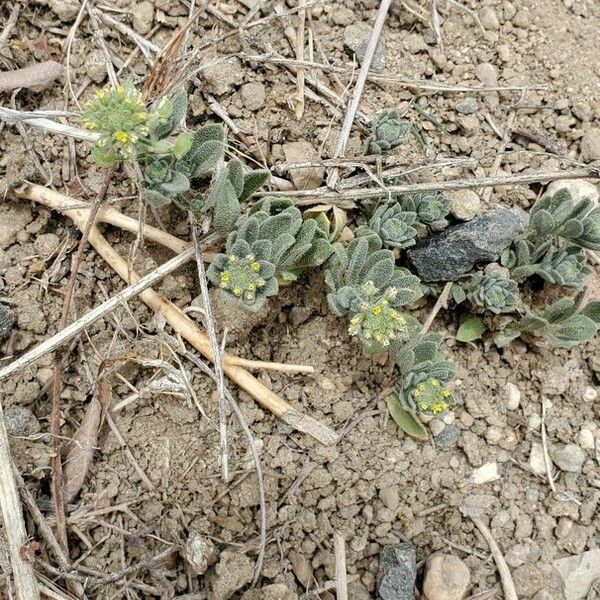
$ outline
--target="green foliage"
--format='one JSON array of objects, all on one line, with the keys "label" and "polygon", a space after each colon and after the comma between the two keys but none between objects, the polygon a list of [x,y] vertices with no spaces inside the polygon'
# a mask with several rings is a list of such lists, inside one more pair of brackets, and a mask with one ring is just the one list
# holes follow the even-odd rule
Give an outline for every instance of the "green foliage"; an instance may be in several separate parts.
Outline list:
[{"label": "green foliage", "polygon": [[405,248],[415,244],[415,238],[417,231],[414,226],[417,220],[417,213],[412,211],[406,211],[401,204],[397,203],[383,205],[376,210],[369,222],[369,227],[379,235],[382,240],[384,245],[390,247]]},{"label": "green foliage", "polygon": [[376,118],[373,124],[373,137],[369,146],[369,151],[374,154],[381,154],[403,143],[406,139],[408,134],[412,132],[412,126],[410,122],[400,118],[396,110],[392,109],[383,112]]},{"label": "green foliage", "polygon": [[450,213],[450,202],[443,194],[436,192],[422,192],[418,193],[404,195],[399,198],[399,202],[405,211],[415,213],[419,222],[435,230],[440,230],[447,226],[448,222],[445,217]]},{"label": "green foliage", "polygon": [[564,188],[559,190],[554,194],[546,194],[537,201],[531,210],[529,226],[534,236],[544,238],[551,236],[556,236],[580,247],[596,250],[600,250],[600,207],[597,207],[592,199],[583,199],[576,202],[572,197],[568,189]]},{"label": "green foliage", "polygon": [[581,288],[586,275],[590,272],[586,265],[585,251],[578,246],[570,245],[563,248],[554,246],[552,240],[547,240],[536,246],[530,239],[520,239],[512,247],[504,251],[501,258],[502,263],[511,269],[511,275],[516,279],[521,280],[536,275],[551,283],[555,283],[569,287]]},{"label": "green foliage", "polygon": [[463,287],[467,298],[475,305],[491,311],[496,314],[515,311],[518,289],[518,285],[516,281],[493,275],[486,275],[482,273],[478,273]]},{"label": "green foliage", "polygon": [[394,392],[388,396],[386,403],[391,416],[399,427],[405,432],[411,436],[422,441],[426,441],[429,437],[428,431],[418,417],[415,411],[404,408],[401,400],[397,393]]},{"label": "green foliage", "polygon": [[456,338],[459,342],[469,343],[481,338],[481,337],[487,328],[483,320],[480,317],[472,316],[464,320],[457,331]]},{"label": "green foliage", "polygon": [[345,211],[334,205],[317,205],[306,210],[304,214],[306,218],[314,218],[318,223],[320,228],[324,231],[331,242],[337,241],[348,221]]},{"label": "green foliage", "polygon": [[105,167],[119,161],[131,159],[144,148],[148,141],[151,127],[155,126],[161,121],[161,115],[157,112],[148,112],[145,107],[141,95],[131,83],[120,85],[100,90],[94,95],[93,99],[85,103],[81,116],[82,122],[86,129],[99,133],[101,137],[93,146],[92,155],[95,161],[101,166]]},{"label": "green foliage", "polygon": [[266,198],[254,206],[251,214],[244,218],[237,229],[230,234],[227,240],[226,253],[217,255],[207,271],[207,275],[211,282],[221,288],[229,298],[240,300],[247,309],[256,311],[262,307],[267,297],[277,294],[280,284],[287,284],[297,278],[298,274],[306,268],[318,266],[327,260],[332,251],[331,245],[314,219],[303,220],[300,212],[291,202]]},{"label": "green foliage", "polygon": [[439,351],[443,336],[438,333],[420,334],[420,323],[408,316],[407,323],[410,338],[407,343],[395,342],[390,346],[389,355],[397,366],[399,374],[393,403],[398,403],[403,412],[397,411],[398,406],[393,407],[401,419],[394,418],[398,425],[411,435],[415,435],[415,422],[419,422],[418,412],[430,415],[438,415],[454,404],[453,393],[444,385],[454,377],[455,371],[454,365],[444,358]]},{"label": "green foliage", "polygon": [[510,325],[499,337],[497,344],[502,347],[523,334],[544,338],[552,345],[562,347],[570,347],[590,339],[596,335],[600,321],[600,302],[593,302],[582,308],[581,304],[585,292],[581,292],[574,298],[562,298],[554,302],[538,313],[528,312],[517,322]]},{"label": "green foliage", "polygon": [[207,195],[204,208],[213,212],[213,225],[218,234],[225,235],[233,230],[241,214],[241,202],[264,184],[268,177],[268,172],[263,170],[255,170],[245,174],[243,164],[237,159],[232,159],[223,167],[214,181]]}]

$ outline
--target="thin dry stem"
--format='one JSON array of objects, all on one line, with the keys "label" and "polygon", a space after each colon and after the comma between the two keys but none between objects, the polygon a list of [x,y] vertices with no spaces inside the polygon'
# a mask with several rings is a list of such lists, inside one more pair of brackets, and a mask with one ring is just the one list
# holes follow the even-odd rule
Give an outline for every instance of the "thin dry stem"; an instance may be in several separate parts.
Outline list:
[{"label": "thin dry stem", "polygon": [[27,543],[28,538],[23,517],[23,514],[13,470],[7,431],[5,425],[2,403],[0,401],[0,506],[4,523],[17,600],[34,600],[40,596],[34,570],[32,566],[22,555],[23,546]]},{"label": "thin dry stem", "polygon": [[215,372],[219,399],[219,425],[221,466],[224,482],[229,480],[229,466],[227,439],[227,424],[225,386],[221,353],[218,340],[213,316],[201,247],[198,238],[196,220],[191,210],[188,214],[196,260],[196,262],[204,309],[203,321],[207,330],[214,359],[213,363]]},{"label": "thin dry stem", "polygon": [[[338,158],[345,155],[346,148],[350,134],[362,95],[372,61],[388,12],[392,0],[381,0],[376,18],[358,74],[356,82],[346,113],[333,158]],[[339,172],[335,167],[328,179],[327,183],[329,187],[334,188],[339,178]]]},{"label": "thin dry stem", "polygon": [[43,89],[63,74],[64,68],[61,64],[53,60],[49,60],[11,71],[6,71],[0,72],[0,92],[7,91],[11,91],[19,88],[38,89]]},{"label": "thin dry stem", "polygon": [[347,578],[346,559],[346,550],[344,537],[337,532],[333,532],[333,536],[335,560],[335,578],[336,600],[348,600]]},{"label": "thin dry stem", "polygon": [[[237,365],[227,354],[223,354],[224,371],[228,377],[279,418],[298,430],[310,435],[325,445],[333,444],[339,439],[335,432],[310,416],[301,413],[250,374],[247,370]],[[152,309],[163,314],[170,326],[207,358],[212,361],[214,357],[208,338],[181,309],[152,290],[146,289],[139,293],[140,298]],[[40,186],[29,184],[16,191],[17,196],[39,202],[63,212],[73,220],[78,227],[83,228],[87,221],[88,211],[84,208],[65,210],[73,201],[59,193]],[[139,282],[137,274],[129,271],[127,261],[120,256],[94,226],[90,232],[89,241],[104,260],[126,281]],[[189,259],[194,255],[191,249]]]},{"label": "thin dry stem", "polygon": [[504,592],[505,600],[518,600],[518,598],[511,574],[503,555],[490,530],[480,518],[474,517],[470,517],[486,541],[496,564],[500,577]]}]

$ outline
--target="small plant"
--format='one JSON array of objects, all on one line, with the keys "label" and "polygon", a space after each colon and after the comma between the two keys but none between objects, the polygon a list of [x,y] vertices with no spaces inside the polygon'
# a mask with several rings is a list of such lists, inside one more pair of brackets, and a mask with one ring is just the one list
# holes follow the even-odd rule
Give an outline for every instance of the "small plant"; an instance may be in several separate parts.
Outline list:
[{"label": "small plant", "polygon": [[443,194],[435,192],[419,192],[421,193],[410,194],[400,197],[399,201],[404,210],[415,213],[419,222],[424,225],[434,230],[439,230],[445,228],[448,224],[446,217],[450,211],[450,202]]},{"label": "small plant", "polygon": [[417,213],[412,211],[406,211],[399,202],[379,207],[375,212],[369,222],[369,228],[378,234],[385,246],[396,248],[405,248],[415,244],[415,238],[417,234],[417,230],[414,226],[417,220]]},{"label": "small plant", "polygon": [[325,274],[325,280],[330,290],[328,301],[331,310],[338,316],[350,316],[349,333],[361,340],[367,354],[375,354],[386,350],[392,340],[398,339],[406,340],[405,319],[396,309],[418,299],[422,294],[419,278],[413,275],[406,269],[396,267],[393,251],[382,249],[382,239],[372,230],[365,227],[357,232],[358,236],[345,248],[336,243]]},{"label": "small plant", "polygon": [[418,416],[419,412],[429,415],[436,415],[442,413],[455,403],[452,393],[445,385],[454,377],[455,367],[438,352],[443,338],[439,333],[420,334],[420,324],[412,318],[409,324],[411,341],[403,345],[395,344],[390,348],[390,356],[397,366],[399,375],[395,391],[388,398],[388,405],[390,413],[398,425],[409,434],[421,438],[427,438],[427,433]]},{"label": "small plant", "polygon": [[147,110],[140,94],[131,83],[100,90],[94,95],[93,99],[85,103],[82,113],[82,122],[86,129],[99,133],[101,137],[92,147],[92,156],[100,166],[108,166],[120,160],[129,160],[151,143],[149,137],[150,129],[165,118],[164,107],[159,106],[153,111]]},{"label": "small plant", "polygon": [[454,284],[452,291],[454,300],[459,303],[467,299],[474,305],[491,311],[496,314],[515,311],[518,291],[518,285],[516,281],[493,275],[492,276],[481,273],[477,273],[468,283],[462,286]]},{"label": "small plant", "polygon": [[592,302],[583,307],[581,306],[584,295],[583,290],[574,298],[562,298],[554,302],[538,313],[528,312],[518,321],[509,325],[506,330],[498,336],[497,345],[501,347],[506,345],[518,337],[524,334],[535,337],[544,337],[551,345],[568,348],[590,339],[596,334],[600,323],[600,302]]},{"label": "small plant", "polygon": [[399,145],[405,141],[411,127],[409,122],[400,118],[396,110],[392,109],[381,113],[375,120],[373,126],[373,137],[369,147],[369,151],[374,154],[381,154]]},{"label": "small plant", "polygon": [[307,268],[318,266],[327,260],[332,251],[331,245],[314,219],[303,220],[300,211],[289,202],[266,198],[254,206],[250,215],[244,218],[238,229],[230,234],[227,240],[226,253],[217,255],[207,271],[207,277],[231,299],[240,301],[248,310],[257,311],[262,307],[268,297],[277,294],[279,287],[295,280],[300,272]]}]

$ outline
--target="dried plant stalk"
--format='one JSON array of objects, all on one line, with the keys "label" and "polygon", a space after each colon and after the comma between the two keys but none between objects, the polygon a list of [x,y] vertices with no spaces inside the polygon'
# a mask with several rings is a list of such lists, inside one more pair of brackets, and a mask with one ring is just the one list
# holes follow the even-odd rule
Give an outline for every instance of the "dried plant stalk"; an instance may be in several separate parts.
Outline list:
[{"label": "dried plant stalk", "polygon": [[0,72],[0,92],[7,91],[11,91],[20,88],[27,88],[35,90],[43,89],[50,83],[61,76],[64,71],[64,67],[59,63],[55,61],[49,60],[11,71]]},{"label": "dried plant stalk", "polygon": [[[222,357],[224,372],[230,379],[276,416],[292,427],[310,435],[325,445],[334,444],[339,436],[328,427],[308,415],[301,413],[275,393],[261,383],[244,368],[238,365],[236,358],[224,353]],[[213,361],[213,355],[208,337],[180,308],[151,289],[147,289],[140,293],[140,298],[154,311],[162,313],[171,327],[208,359]],[[57,210],[70,218],[81,230],[87,221],[89,208],[81,205],[77,208],[73,199],[45,187],[33,184],[26,184],[13,193],[18,197],[35,201]],[[130,270],[126,260],[118,254],[94,225],[89,236],[89,242],[106,262],[128,283],[138,282],[139,276]]]}]

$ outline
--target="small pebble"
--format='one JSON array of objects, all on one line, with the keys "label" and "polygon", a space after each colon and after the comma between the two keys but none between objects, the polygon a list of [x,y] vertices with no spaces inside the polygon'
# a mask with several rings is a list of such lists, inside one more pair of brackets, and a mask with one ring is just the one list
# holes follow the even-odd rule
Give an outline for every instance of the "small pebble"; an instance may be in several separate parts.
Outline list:
[{"label": "small pebble", "polygon": [[528,10],[522,9],[517,12],[512,20],[513,25],[521,29],[528,29],[530,26],[530,14]]},{"label": "small pebble", "polygon": [[12,436],[28,436],[33,435],[39,432],[41,428],[38,420],[30,409],[19,405],[12,405],[6,409],[4,417],[7,433]]},{"label": "small pebble", "polygon": [[496,86],[498,80],[497,69],[493,64],[489,63],[481,63],[483,64],[478,64],[475,70],[475,75],[478,80],[482,83],[487,86]]},{"label": "small pebble", "polygon": [[546,472],[546,468],[543,449],[542,445],[538,442],[533,442],[531,448],[529,460],[529,466],[532,472],[537,475],[544,475]]},{"label": "small pebble", "polygon": [[518,409],[520,404],[521,398],[521,393],[518,387],[512,382],[508,382],[506,386],[507,397],[506,398],[506,406],[507,410],[513,411]]},{"label": "small pebble", "polygon": [[137,5],[133,11],[132,22],[134,30],[142,35],[146,35],[151,31],[154,17],[154,4],[148,0],[144,0]]},{"label": "small pebble", "polygon": [[592,161],[600,160],[600,128],[596,127],[591,127],[586,130],[580,142],[580,151],[582,160],[591,162]]},{"label": "small pebble", "polygon": [[206,538],[196,531],[192,531],[189,536],[187,541],[183,549],[182,553],[191,568],[196,575],[203,575],[211,565],[215,563],[218,556],[218,552],[214,544],[210,539]]},{"label": "small pebble", "polygon": [[455,425],[449,425],[442,430],[435,438],[435,443],[437,447],[443,450],[447,450],[455,446],[460,435],[460,429]]},{"label": "small pebble", "polygon": [[425,576],[423,584],[423,594],[427,600],[463,600],[470,585],[470,571],[466,564],[457,557],[453,555],[445,554],[435,554],[428,559],[427,563]]},{"label": "small pebble", "polygon": [[505,63],[509,61],[511,57],[511,51],[509,46],[505,44],[502,44],[497,47],[498,56],[501,61]]},{"label": "small pebble", "polygon": [[490,6],[486,6],[479,10],[479,17],[481,24],[486,30],[493,31],[498,31],[500,28],[500,23],[494,8]]},{"label": "small pebble", "polygon": [[583,464],[586,459],[586,454],[580,447],[574,444],[569,444],[562,447],[555,449],[552,453],[553,462],[563,471],[573,473],[577,473],[581,472]]},{"label": "small pebble", "polygon": [[447,194],[450,200],[452,216],[462,221],[469,221],[475,218],[480,213],[481,207],[481,201],[478,195],[472,190],[457,190]]},{"label": "small pebble", "polygon": [[41,234],[35,239],[34,246],[36,250],[41,256],[46,257],[50,256],[58,247],[60,243],[60,238],[56,234],[52,233],[44,233],[46,234]]},{"label": "small pebble", "polygon": [[12,310],[3,304],[0,304],[0,343],[8,336],[12,329],[15,323],[15,316]]},{"label": "small pebble", "polygon": [[582,428],[579,433],[579,439],[578,441],[581,448],[593,450],[595,447],[595,440],[593,432],[589,429],[585,428]]},{"label": "small pebble", "polygon": [[265,87],[262,83],[256,82],[245,83],[241,88],[241,96],[244,107],[249,110],[254,111],[260,110],[265,105],[266,94]]},{"label": "small pebble", "polygon": [[587,402],[593,402],[597,400],[598,396],[598,392],[596,388],[589,386],[585,388],[583,395],[583,399]]},{"label": "small pebble", "polygon": [[476,99],[471,97],[467,97],[456,104],[455,108],[459,113],[467,115],[472,114],[478,111],[479,107],[478,103]]},{"label": "small pebble", "polygon": [[476,485],[480,485],[497,480],[501,477],[498,471],[498,466],[496,462],[491,463],[487,463],[473,471],[471,478],[472,483]]},{"label": "small pebble", "polygon": [[550,183],[546,189],[546,193],[553,194],[562,189],[567,189],[570,193],[573,199],[577,201],[587,198],[591,199],[596,203],[598,203],[599,195],[598,187],[592,182],[581,179],[579,180],[561,180]]}]

